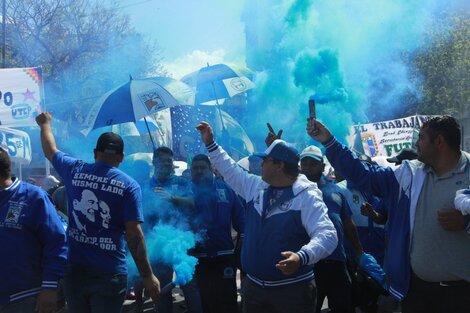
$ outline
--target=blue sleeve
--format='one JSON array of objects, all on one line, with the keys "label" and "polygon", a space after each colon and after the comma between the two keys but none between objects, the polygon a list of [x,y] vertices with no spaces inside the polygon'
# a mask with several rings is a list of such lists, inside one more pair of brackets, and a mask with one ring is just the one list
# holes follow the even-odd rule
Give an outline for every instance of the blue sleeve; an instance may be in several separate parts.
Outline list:
[{"label": "blue sleeve", "polygon": [[232,221],[233,227],[237,232],[238,234],[242,235],[244,234],[245,222],[245,208],[241,202],[239,198],[235,192],[227,186],[227,188],[231,194],[232,202]]},{"label": "blue sleeve", "polygon": [[58,280],[63,277],[65,272],[67,251],[65,231],[53,204],[48,196],[41,191],[38,195],[33,204],[36,217],[35,231],[43,247],[42,265],[43,273],[43,277],[42,288],[57,288]]},{"label": "blue sleeve", "polygon": [[140,222],[144,222],[142,203],[142,191],[140,187],[136,182],[132,182],[128,190],[127,195],[125,193],[124,200],[124,222],[136,221]]},{"label": "blue sleeve", "polygon": [[52,164],[54,168],[58,173],[61,177],[63,181],[70,181],[72,178],[72,170],[75,165],[81,161],[75,158],[68,155],[61,151],[57,151],[59,152],[55,153],[52,159]]},{"label": "blue sleeve", "polygon": [[351,181],[361,192],[370,192],[375,195],[381,197],[387,196],[391,193],[397,192],[399,188],[394,172],[391,168],[385,168],[378,166],[365,164],[359,160],[355,154],[349,149],[343,145],[334,138],[331,139],[331,140],[324,144],[326,151],[326,155],[332,166],[344,176],[346,180]]}]

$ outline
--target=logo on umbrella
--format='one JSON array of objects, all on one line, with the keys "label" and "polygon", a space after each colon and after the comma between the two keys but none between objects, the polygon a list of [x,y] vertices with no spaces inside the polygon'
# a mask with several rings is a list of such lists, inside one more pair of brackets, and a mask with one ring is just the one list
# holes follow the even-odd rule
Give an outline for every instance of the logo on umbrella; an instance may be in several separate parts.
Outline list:
[{"label": "logo on umbrella", "polygon": [[246,84],[241,78],[237,77],[230,80],[230,84],[233,89],[241,92],[242,91],[246,90],[247,87]]},{"label": "logo on umbrella", "polygon": [[140,100],[144,103],[146,107],[149,112],[156,112],[164,108],[165,108],[165,106],[157,91],[155,90],[156,91],[152,91],[145,93],[139,95]]}]

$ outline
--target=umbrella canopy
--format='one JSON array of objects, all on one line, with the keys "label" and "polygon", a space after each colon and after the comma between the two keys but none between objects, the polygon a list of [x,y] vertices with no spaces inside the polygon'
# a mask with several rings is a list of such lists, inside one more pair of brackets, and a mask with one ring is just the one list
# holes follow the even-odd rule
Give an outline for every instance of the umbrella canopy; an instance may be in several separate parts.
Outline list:
[{"label": "umbrella canopy", "polygon": [[195,104],[205,104],[208,102],[232,97],[237,94],[245,92],[254,87],[253,83],[247,76],[253,73],[250,70],[241,68],[231,67],[225,64],[216,64],[202,68],[183,77],[181,81],[192,87],[196,91]]},{"label": "umbrella canopy", "polygon": [[128,122],[135,122],[145,117],[162,110],[178,105],[185,105],[192,104],[193,93],[190,88],[183,83],[173,79],[159,77],[161,78],[135,79],[130,79],[130,81],[104,94],[93,106],[84,123],[85,129],[81,132],[86,135],[92,130],[98,128]]}]

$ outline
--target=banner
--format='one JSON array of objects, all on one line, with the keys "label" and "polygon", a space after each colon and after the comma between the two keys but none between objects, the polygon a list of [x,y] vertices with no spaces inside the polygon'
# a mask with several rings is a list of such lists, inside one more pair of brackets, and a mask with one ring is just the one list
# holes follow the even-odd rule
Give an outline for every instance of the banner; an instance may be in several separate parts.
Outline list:
[{"label": "banner", "polygon": [[31,145],[29,135],[25,132],[5,127],[0,127],[0,143],[1,147],[5,149],[9,154],[12,162],[24,164],[29,164],[32,158],[31,151]]},{"label": "banner", "polygon": [[41,102],[43,98],[42,91],[42,77],[40,68],[10,68],[6,69],[0,69],[0,126],[17,127],[36,126],[35,117],[41,110]]},{"label": "banner", "polygon": [[421,124],[433,116],[417,115],[408,117],[380,122],[357,125],[350,127],[350,135],[347,139],[349,146],[353,148],[356,152],[365,154],[372,157],[379,156],[391,157],[397,155],[403,148],[412,148],[417,138]]}]

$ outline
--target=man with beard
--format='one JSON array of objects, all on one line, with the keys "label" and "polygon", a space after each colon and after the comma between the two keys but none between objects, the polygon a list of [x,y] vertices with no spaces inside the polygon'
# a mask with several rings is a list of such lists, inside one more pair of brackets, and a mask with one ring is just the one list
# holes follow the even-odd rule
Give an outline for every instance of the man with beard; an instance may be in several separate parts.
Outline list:
[{"label": "man with beard", "polygon": [[310,118],[307,125],[307,132],[311,137],[324,145],[326,149],[326,154],[332,166],[341,172],[347,180],[351,180],[360,191],[369,192],[385,199],[389,205],[388,220],[388,228],[389,236],[386,271],[390,279],[390,293],[398,300],[402,300],[402,309],[403,313],[420,312],[470,312],[470,251],[469,218],[454,208],[455,191],[469,185],[470,154],[460,150],[461,135],[459,122],[451,116],[435,116],[424,122],[420,130],[417,144],[418,160],[406,161],[395,171],[391,169],[362,163],[349,149],[337,141],[323,124]]}]

